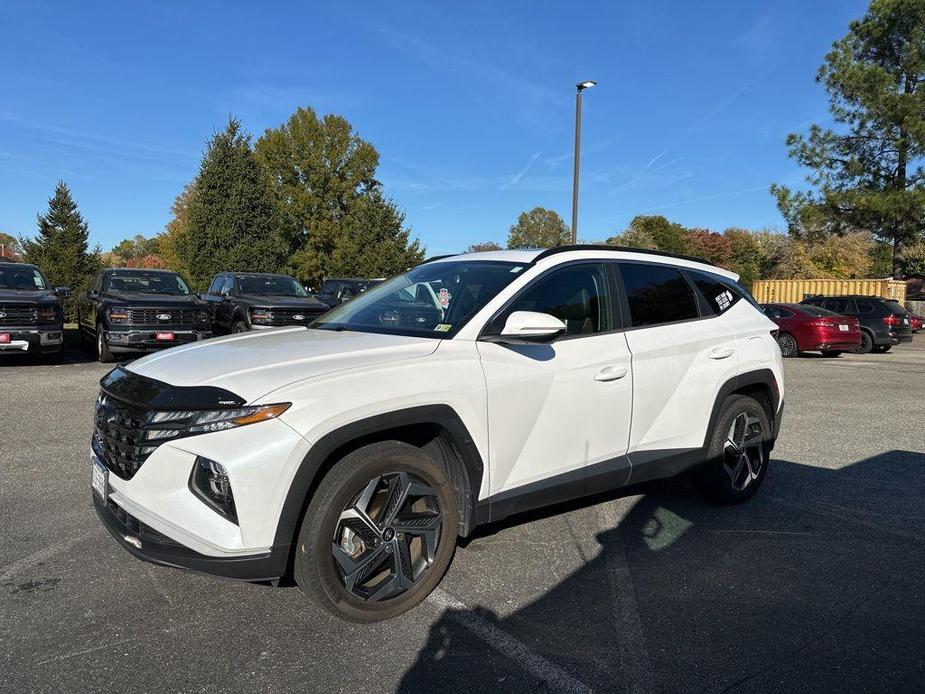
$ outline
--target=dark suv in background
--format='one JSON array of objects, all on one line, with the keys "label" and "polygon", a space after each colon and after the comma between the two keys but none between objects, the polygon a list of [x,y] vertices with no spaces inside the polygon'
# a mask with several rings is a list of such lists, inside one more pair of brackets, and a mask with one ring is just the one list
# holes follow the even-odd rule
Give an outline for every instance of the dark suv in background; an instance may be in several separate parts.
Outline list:
[{"label": "dark suv in background", "polygon": [[265,273],[243,273],[227,272],[216,275],[203,299],[210,305],[213,329],[216,334],[239,333],[249,330],[294,325],[307,325],[328,310],[328,306],[312,297],[296,279],[289,276]]},{"label": "dark suv in background", "polygon": [[104,270],[96,275],[89,291],[83,294],[78,301],[78,323],[81,342],[86,345],[95,345],[99,361],[105,363],[114,361],[114,354],[154,351],[211,337],[210,319],[208,305],[191,292],[186,282],[176,272],[148,269],[114,268]]},{"label": "dark suv in background", "polygon": [[0,354],[46,354],[59,355],[63,347],[63,312],[59,299],[69,296],[69,288],[63,287],[52,290],[47,280],[39,268],[29,264],[0,262]]},{"label": "dark suv in background", "polygon": [[383,279],[339,278],[325,279],[320,289],[314,296],[329,308],[333,308],[350,299],[364,292],[368,289],[383,281]]},{"label": "dark suv in background", "polygon": [[908,312],[897,301],[879,297],[855,295],[843,295],[841,296],[809,296],[800,303],[818,306],[838,314],[858,318],[861,330],[860,353],[868,353],[872,351],[882,353],[888,352],[893,345],[903,342],[908,342],[913,339]]}]

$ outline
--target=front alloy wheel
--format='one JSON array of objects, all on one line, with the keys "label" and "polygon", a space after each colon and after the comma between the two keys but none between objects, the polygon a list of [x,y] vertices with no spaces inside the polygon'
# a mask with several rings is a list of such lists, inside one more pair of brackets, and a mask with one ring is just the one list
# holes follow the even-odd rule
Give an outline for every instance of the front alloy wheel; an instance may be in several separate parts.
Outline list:
[{"label": "front alloy wheel", "polygon": [[341,513],[330,549],[338,567],[341,580],[348,591],[361,600],[374,602],[395,597],[414,587],[426,574],[434,562],[443,522],[436,491],[412,473],[401,471],[373,477]]},{"label": "front alloy wheel", "polygon": [[294,580],[316,605],[341,618],[357,622],[372,622],[393,618],[417,605],[436,587],[452,560],[458,531],[457,494],[447,476],[446,470],[421,449],[399,441],[384,441],[363,446],[334,463],[314,491],[303,519],[293,563]]}]

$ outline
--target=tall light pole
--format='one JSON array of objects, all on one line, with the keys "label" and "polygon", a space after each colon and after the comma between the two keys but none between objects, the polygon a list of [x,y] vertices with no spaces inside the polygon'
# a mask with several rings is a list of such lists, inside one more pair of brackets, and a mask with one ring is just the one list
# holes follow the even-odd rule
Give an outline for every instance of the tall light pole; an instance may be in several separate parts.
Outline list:
[{"label": "tall light pole", "polygon": [[596,81],[589,80],[576,84],[576,103],[575,136],[574,166],[572,210],[572,221],[571,232],[573,244],[577,243],[578,207],[579,176],[580,160],[580,140],[581,124],[582,102],[582,92],[596,85]]}]

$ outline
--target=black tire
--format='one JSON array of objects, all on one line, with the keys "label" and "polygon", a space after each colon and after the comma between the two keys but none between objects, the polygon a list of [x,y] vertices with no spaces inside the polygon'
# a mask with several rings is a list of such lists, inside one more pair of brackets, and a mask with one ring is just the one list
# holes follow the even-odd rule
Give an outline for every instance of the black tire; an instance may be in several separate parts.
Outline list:
[{"label": "black tire", "polygon": [[871,334],[865,330],[861,330],[861,340],[860,342],[859,353],[866,354],[871,352],[874,346],[873,338]]},{"label": "black tire", "polygon": [[874,347],[874,352],[879,353],[885,353],[889,352],[892,348],[892,345],[880,345],[882,346],[878,346]]},{"label": "black tire", "polygon": [[824,357],[837,357],[841,355],[843,351],[837,350],[822,350],[821,352]]},{"label": "black tire", "polygon": [[794,337],[788,333],[780,333],[778,336],[777,341],[783,357],[788,358],[797,357],[799,353],[798,343]]},{"label": "black tire", "polygon": [[[717,503],[732,504],[744,502],[754,494],[763,482],[768,466],[768,442],[771,432],[769,419],[766,410],[754,399],[745,395],[733,395],[726,398],[721,408],[708,448],[708,460],[695,472],[694,483],[704,495]],[[745,425],[743,440],[732,443],[731,438],[737,438],[739,422]],[[743,460],[742,451],[747,454]]]},{"label": "black tire", "polygon": [[233,334],[248,332],[248,328],[246,322],[242,320],[237,320],[232,323],[231,332]]},{"label": "black tire", "polygon": [[[365,623],[390,619],[407,611],[425,599],[441,580],[452,559],[456,544],[458,516],[453,489],[440,467],[418,448],[396,441],[388,441],[368,445],[347,455],[333,466],[316,489],[303,519],[294,559],[294,579],[316,606],[344,620]],[[423,516],[417,509],[417,518],[439,516],[439,526],[435,520],[428,524],[430,531],[423,531],[414,524],[403,525],[413,510],[407,501],[393,507],[388,496],[393,488],[401,489],[402,479],[414,486],[404,485],[414,505],[423,504],[427,509]],[[360,505],[370,525],[349,517]],[[347,588],[350,572],[347,567],[359,574],[351,590]],[[368,587],[363,583],[384,574],[380,581]],[[425,536],[429,533],[431,552],[427,557]],[[426,495],[412,494],[411,489],[428,490]],[[411,554],[417,540],[417,557]]]},{"label": "black tire", "polygon": [[96,350],[97,358],[100,363],[112,363],[116,360],[111,352],[105,338],[104,330],[102,325],[98,323],[96,330]]}]

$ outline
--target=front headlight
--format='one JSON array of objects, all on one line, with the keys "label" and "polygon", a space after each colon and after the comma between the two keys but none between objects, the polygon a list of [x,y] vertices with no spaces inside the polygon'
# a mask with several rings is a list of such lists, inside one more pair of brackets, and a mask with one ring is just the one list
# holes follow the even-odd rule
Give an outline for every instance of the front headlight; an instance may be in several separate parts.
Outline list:
[{"label": "front headlight", "polygon": [[125,309],[120,309],[112,308],[108,310],[108,318],[111,323],[122,323],[128,321],[129,317],[129,312]]},{"label": "front headlight", "polygon": [[272,322],[273,314],[271,310],[267,308],[251,308],[251,319],[252,323],[263,324],[268,324]]},{"label": "front headlight", "polygon": [[292,403],[281,403],[272,405],[250,406],[225,410],[197,410],[159,411],[152,414],[147,425],[143,427],[145,440],[161,442],[180,437],[198,434],[215,432],[264,421],[278,417],[290,407]]}]

